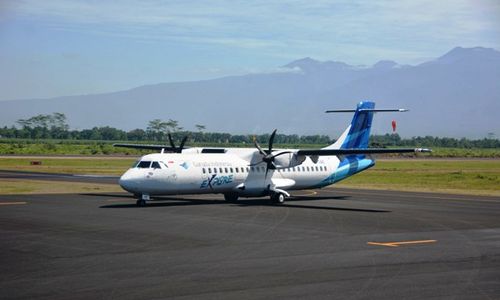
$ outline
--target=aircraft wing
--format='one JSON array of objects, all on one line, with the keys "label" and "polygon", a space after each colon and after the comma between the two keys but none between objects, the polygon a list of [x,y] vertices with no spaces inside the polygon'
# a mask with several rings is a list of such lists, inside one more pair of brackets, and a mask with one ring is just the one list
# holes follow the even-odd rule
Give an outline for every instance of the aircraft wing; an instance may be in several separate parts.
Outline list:
[{"label": "aircraft wing", "polygon": [[355,148],[351,149],[314,149],[306,150],[308,149],[299,150],[295,153],[298,155],[304,155],[315,156],[313,155],[322,156],[350,155],[361,154],[373,154],[396,153],[411,153],[428,152],[432,152],[432,150],[424,148],[392,148],[394,149],[388,148]]},{"label": "aircraft wing", "polygon": [[[118,144],[113,144],[114,147],[121,147],[128,148],[141,149],[156,150],[161,151],[162,149],[166,152],[175,152],[176,149],[170,146],[162,145],[141,144],[124,144],[116,143]],[[187,148],[189,147],[184,147]]]}]

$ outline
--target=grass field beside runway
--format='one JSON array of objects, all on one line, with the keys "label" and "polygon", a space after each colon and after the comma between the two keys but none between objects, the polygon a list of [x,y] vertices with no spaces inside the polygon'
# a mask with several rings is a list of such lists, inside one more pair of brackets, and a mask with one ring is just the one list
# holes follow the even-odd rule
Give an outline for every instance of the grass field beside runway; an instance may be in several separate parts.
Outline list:
[{"label": "grass field beside runway", "polygon": [[[151,152],[148,150],[141,150],[137,149],[113,147],[113,143],[120,143],[120,141],[71,140],[55,140],[51,139],[43,140],[19,139],[0,139],[0,155],[132,155],[143,155]],[[442,158],[453,157],[500,158],[500,148],[466,148],[440,147],[432,146],[433,152],[426,154],[426,157],[438,157]],[[241,143],[201,143],[190,142],[188,146],[195,147],[253,147],[252,145]],[[324,144],[274,144],[277,149],[289,148],[294,149],[318,149],[325,146]],[[151,141],[150,144],[157,144],[162,142],[155,141]],[[414,145],[417,147],[428,147],[425,145]],[[397,156],[402,157],[398,153],[390,156]],[[122,141],[122,143],[132,143],[129,141]],[[397,146],[388,146],[392,148]]]},{"label": "grass field beside runway", "polygon": [[[486,195],[500,196],[500,159],[405,159],[385,160],[378,160],[375,166],[369,170],[353,176],[335,185],[341,187],[415,191]],[[0,169],[9,170],[77,174],[114,175],[120,175],[135,161],[136,157],[88,157],[0,157]],[[40,161],[42,165],[31,165],[31,161]],[[16,185],[21,183],[10,183]]]},{"label": "grass field beside runway", "polygon": [[345,187],[411,191],[439,192],[467,194],[500,196],[500,160],[476,160],[472,159],[450,160],[413,160],[409,159],[407,160],[385,160],[377,161],[375,166],[371,169],[348,178],[344,181],[340,182],[335,186]]},{"label": "grass field beside runway", "polygon": [[[31,156],[29,157],[0,157],[0,169],[5,170],[28,171],[54,173],[79,174],[100,175],[120,175],[126,171],[133,163],[138,158],[134,157],[123,157],[101,156],[97,157],[93,156],[81,157],[43,157]],[[40,165],[32,165],[32,162],[40,162]]]}]

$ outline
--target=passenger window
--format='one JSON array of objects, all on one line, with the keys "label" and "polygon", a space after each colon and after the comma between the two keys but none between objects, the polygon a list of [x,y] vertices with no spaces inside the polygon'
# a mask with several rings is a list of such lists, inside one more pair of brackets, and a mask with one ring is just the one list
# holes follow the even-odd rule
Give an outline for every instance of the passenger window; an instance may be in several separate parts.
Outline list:
[{"label": "passenger window", "polygon": [[203,174],[207,173],[206,172],[205,168],[202,168],[202,169]]},{"label": "passenger window", "polygon": [[161,169],[160,165],[157,161],[153,161],[155,162],[152,162],[151,168],[156,169]]},{"label": "passenger window", "polygon": [[212,173],[212,172],[211,168],[208,168],[208,173]]},{"label": "passenger window", "polygon": [[224,168],[225,173],[228,173],[228,168]]},{"label": "passenger window", "polygon": [[253,173],[254,171],[254,167],[251,167],[250,169]]},{"label": "passenger window", "polygon": [[219,173],[223,173],[223,169],[221,168],[219,168]]},{"label": "passenger window", "polygon": [[151,161],[142,161],[136,166],[139,168],[149,168],[151,164]]},{"label": "passenger window", "polygon": [[214,168],[213,172],[214,170],[214,173],[217,173],[217,168]]}]

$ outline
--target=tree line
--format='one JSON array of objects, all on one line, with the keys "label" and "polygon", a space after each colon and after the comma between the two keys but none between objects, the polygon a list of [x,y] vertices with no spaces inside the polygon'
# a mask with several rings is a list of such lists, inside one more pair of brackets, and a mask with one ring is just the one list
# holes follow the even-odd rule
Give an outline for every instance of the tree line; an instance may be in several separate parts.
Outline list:
[{"label": "tree line", "polygon": [[[180,126],[178,121],[170,119],[166,120],[157,119],[151,120],[145,130],[139,128],[127,131],[108,126],[79,130],[70,130],[68,125],[66,116],[62,113],[54,113],[50,115],[39,115],[26,119],[19,119],[16,126],[0,128],[0,138],[42,139],[123,141],[167,143],[167,135],[171,134],[175,140],[179,140],[188,134],[190,143],[199,143],[214,144],[218,143],[251,144],[254,138],[262,144],[267,144],[270,134],[252,135],[243,135],[213,132],[205,132],[206,126],[199,124],[194,125],[198,131],[189,131]],[[423,137],[401,138],[398,134],[372,135],[369,143],[371,147],[388,147],[392,146],[425,147],[481,148],[500,148],[500,140],[493,138],[487,138],[474,140],[463,138],[459,139],[453,138],[427,136]],[[326,145],[335,142],[326,135],[316,135],[276,134],[275,143],[280,144],[309,144]]]}]

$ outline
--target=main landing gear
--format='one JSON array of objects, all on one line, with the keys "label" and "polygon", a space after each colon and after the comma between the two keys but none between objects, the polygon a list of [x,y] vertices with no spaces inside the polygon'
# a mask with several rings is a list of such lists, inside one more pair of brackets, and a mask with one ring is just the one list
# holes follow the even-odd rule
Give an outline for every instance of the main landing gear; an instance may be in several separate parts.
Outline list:
[{"label": "main landing gear", "polygon": [[228,194],[224,194],[224,198],[226,202],[234,203],[235,202],[238,200],[238,194],[234,193],[226,193]]},{"label": "main landing gear", "polygon": [[146,201],[149,201],[150,200],[150,196],[147,194],[143,194],[139,196],[142,198],[140,198],[136,201],[136,205],[139,207],[147,206],[146,205]]},{"label": "main landing gear", "polygon": [[272,201],[279,204],[283,204],[285,202],[286,196],[284,193],[280,193],[279,192],[275,193],[272,193],[270,197]]}]

